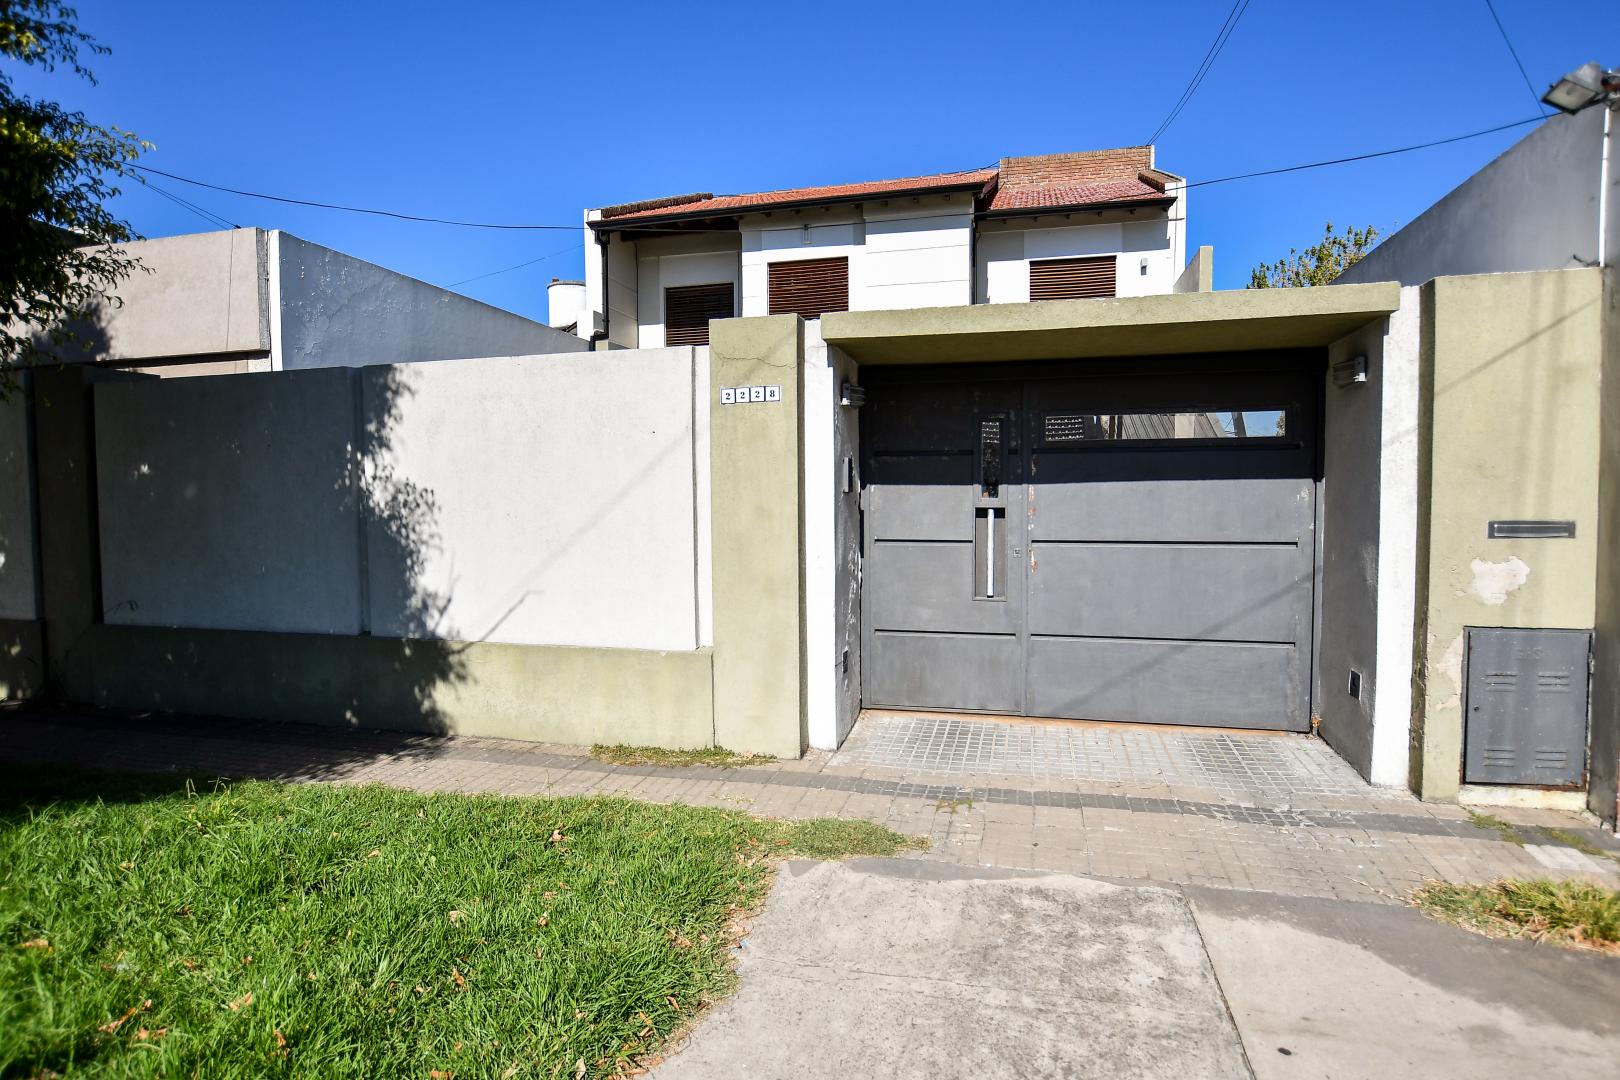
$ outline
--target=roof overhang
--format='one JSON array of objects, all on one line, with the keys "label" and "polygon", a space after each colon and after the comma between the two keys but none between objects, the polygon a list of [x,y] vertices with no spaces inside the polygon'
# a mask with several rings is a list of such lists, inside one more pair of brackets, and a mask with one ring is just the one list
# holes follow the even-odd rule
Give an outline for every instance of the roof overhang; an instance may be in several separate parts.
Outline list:
[{"label": "roof overhang", "polygon": [[1396,282],[1351,285],[1175,294],[1128,298],[830,313],[821,317],[821,336],[864,364],[921,364],[1207,353],[1325,346],[1351,332],[1398,309],[1400,289]]},{"label": "roof overhang", "polygon": [[699,209],[686,212],[671,211],[667,214],[596,219],[588,222],[591,228],[600,232],[625,231],[642,227],[653,227],[691,221],[734,219],[752,215],[767,215],[781,211],[800,210],[823,206],[855,204],[905,198],[924,198],[966,191],[978,192],[985,187],[985,180],[974,180],[916,189],[879,190],[841,196],[809,198],[737,207]]}]

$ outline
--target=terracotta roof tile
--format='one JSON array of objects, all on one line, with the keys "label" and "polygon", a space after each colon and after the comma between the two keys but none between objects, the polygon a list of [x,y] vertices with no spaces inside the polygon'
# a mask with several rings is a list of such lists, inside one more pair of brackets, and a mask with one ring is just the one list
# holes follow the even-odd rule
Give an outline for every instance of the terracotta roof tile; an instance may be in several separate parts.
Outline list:
[{"label": "terracotta roof tile", "polygon": [[1128,202],[1146,202],[1165,199],[1165,192],[1135,177],[1087,182],[1001,185],[985,209],[991,213],[1024,209],[1071,207]]}]

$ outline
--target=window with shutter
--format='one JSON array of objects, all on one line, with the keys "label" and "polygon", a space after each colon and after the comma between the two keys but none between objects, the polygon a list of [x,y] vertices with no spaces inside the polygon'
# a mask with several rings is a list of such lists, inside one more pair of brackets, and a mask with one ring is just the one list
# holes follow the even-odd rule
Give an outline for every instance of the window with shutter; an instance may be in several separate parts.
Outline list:
[{"label": "window with shutter", "polygon": [[1116,256],[1109,255],[1100,257],[1072,258],[1035,261],[1030,262],[1030,300],[1037,301],[1116,296]]},{"label": "window with shutter", "polygon": [[709,324],[711,320],[734,318],[734,287],[731,282],[722,283],[665,288],[665,344],[669,346],[709,344]]},{"label": "window with shutter", "polygon": [[849,304],[848,273],[848,258],[833,258],[776,262],[769,264],[769,314],[797,314],[806,319],[816,318],[826,312],[847,311]]}]

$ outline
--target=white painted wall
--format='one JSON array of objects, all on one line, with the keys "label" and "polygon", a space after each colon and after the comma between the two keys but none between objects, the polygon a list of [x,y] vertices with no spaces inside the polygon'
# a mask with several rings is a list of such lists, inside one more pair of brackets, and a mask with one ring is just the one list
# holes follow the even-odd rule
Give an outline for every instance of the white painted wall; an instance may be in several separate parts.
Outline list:
[{"label": "white painted wall", "polygon": [[[416,544],[401,552],[393,523],[375,514],[368,517],[372,633],[474,641],[687,650],[698,646],[696,470],[694,451],[694,349],[679,349],[467,360],[455,364],[399,365],[364,372],[363,400],[368,418],[389,414],[386,444],[373,451],[383,473],[381,488],[427,493],[432,503]],[[392,501],[372,496],[372,506]]]},{"label": "white painted wall", "polygon": [[644,241],[638,242],[638,338],[641,348],[662,348],[665,342],[665,289],[674,287],[726,283],[733,285],[733,311],[741,311],[737,288],[740,276],[740,238],[734,235],[720,235],[681,242]]},{"label": "white painted wall", "polygon": [[[1339,388],[1328,375],[1325,399],[1321,614],[1317,653],[1316,705],[1323,737],[1375,784],[1400,788],[1407,785],[1416,603],[1418,506],[1417,491],[1417,441],[1419,386],[1419,300],[1417,288],[1402,289],[1401,310],[1335,342],[1329,349],[1330,363],[1366,356],[1368,381]],[[1351,669],[1362,675],[1359,700],[1347,692]]]},{"label": "white painted wall", "polygon": [[30,620],[39,618],[33,480],[28,393],[26,385],[18,385],[0,404],[0,618]]},{"label": "white painted wall", "polygon": [[[1171,294],[1182,267],[1182,222],[1158,210],[1145,210],[1133,217],[1110,212],[1108,219],[1089,224],[1080,223],[1089,215],[1051,216],[1028,221],[984,222],[979,227],[976,275],[977,302],[988,303],[1028,303],[1030,296],[1029,262],[1033,260],[1109,255],[1116,256],[1116,290],[1119,297]],[[1171,212],[1178,213],[1181,202]]]},{"label": "white painted wall", "polygon": [[476,359],[96,386],[97,470],[106,621],[127,624],[418,637],[534,644],[687,650],[710,640],[707,350],[682,348]]}]

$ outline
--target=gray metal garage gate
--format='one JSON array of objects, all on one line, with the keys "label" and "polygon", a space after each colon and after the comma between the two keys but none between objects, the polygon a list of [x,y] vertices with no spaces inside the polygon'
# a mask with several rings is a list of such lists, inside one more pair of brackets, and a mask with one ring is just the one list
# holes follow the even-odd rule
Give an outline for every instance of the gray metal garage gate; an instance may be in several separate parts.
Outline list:
[{"label": "gray metal garage gate", "polygon": [[867,401],[861,416],[863,455],[863,703],[869,706],[992,712],[1049,717],[1298,730],[1308,729],[1314,592],[1317,437],[1322,366],[1319,355],[1263,355],[1240,357],[1141,359],[995,367],[865,368]]}]

